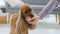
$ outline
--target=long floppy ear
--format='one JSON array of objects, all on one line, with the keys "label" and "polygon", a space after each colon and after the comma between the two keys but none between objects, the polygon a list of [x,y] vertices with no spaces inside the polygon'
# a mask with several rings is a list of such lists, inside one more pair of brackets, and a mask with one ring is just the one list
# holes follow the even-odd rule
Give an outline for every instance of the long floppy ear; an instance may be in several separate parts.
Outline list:
[{"label": "long floppy ear", "polygon": [[20,22],[21,24],[20,20],[21,16],[21,12],[20,10],[18,14],[19,16],[17,18],[16,25],[15,32],[16,34],[20,34]]},{"label": "long floppy ear", "polygon": [[27,34],[28,30],[28,25],[22,16],[22,10],[20,11],[19,9],[19,14],[18,19],[16,23],[16,29],[15,30],[16,34],[22,34],[23,31],[25,32],[23,34]]},{"label": "long floppy ear", "polygon": [[17,27],[17,26],[20,20],[21,16],[21,11],[19,9],[18,16],[16,22],[16,29]]}]

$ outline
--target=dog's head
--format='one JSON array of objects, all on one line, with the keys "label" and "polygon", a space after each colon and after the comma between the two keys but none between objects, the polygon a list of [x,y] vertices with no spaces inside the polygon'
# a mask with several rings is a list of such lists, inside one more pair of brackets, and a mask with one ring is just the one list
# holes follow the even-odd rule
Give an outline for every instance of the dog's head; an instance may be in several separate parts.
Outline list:
[{"label": "dog's head", "polygon": [[20,9],[21,11],[21,16],[25,18],[30,17],[32,17],[30,18],[34,17],[31,7],[27,4],[23,4]]},{"label": "dog's head", "polygon": [[27,17],[33,18],[35,16],[33,12],[32,11],[31,6],[30,8],[29,4],[23,4],[20,8],[21,13],[20,11],[21,16],[20,14],[21,18],[22,20],[23,18],[24,24],[27,24],[28,26],[28,28],[33,29],[35,28],[36,24],[29,24],[26,20]]}]

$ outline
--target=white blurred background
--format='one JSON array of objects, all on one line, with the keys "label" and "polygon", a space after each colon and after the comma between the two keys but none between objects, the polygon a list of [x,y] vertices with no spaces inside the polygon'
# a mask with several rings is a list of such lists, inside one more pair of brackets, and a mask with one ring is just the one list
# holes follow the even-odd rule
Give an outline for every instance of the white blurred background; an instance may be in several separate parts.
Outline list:
[{"label": "white blurred background", "polygon": [[[37,28],[35,30],[29,30],[29,34],[60,34],[60,25],[59,25],[60,23],[59,23],[59,20],[56,13],[59,13],[59,12],[52,12],[56,14],[50,14],[43,18],[42,20],[39,20],[39,22],[38,21]],[[7,18],[6,18],[6,23],[2,23],[2,24],[0,24],[0,34],[9,34],[10,33],[10,23],[9,23],[9,16],[8,15],[12,13],[3,13],[3,12],[6,12],[6,9],[8,11],[12,10],[12,11],[18,11],[17,6],[13,8],[12,7],[10,7],[10,5],[8,5],[8,7],[6,7],[7,5],[6,5],[7,3],[6,4],[4,0],[0,0],[0,17],[2,16],[6,16]],[[30,3],[30,4],[34,4],[34,5],[37,6],[37,7],[40,6],[37,2],[36,5],[34,3]],[[36,12],[35,13],[37,13],[38,12],[39,13],[39,11],[38,11],[39,9],[36,9]],[[41,4],[44,4],[44,3],[42,3],[40,2]],[[57,11],[57,10],[60,11],[60,10],[59,10],[58,9],[56,10]],[[25,1],[26,2],[27,0]],[[42,1],[42,0],[39,1]],[[45,4],[47,4],[45,3]],[[8,10],[7,9],[8,8]],[[31,1],[32,1],[32,0]],[[36,0],[35,1],[36,1]],[[44,1],[44,0],[43,1]],[[45,2],[46,2],[46,1]],[[27,3],[28,3],[28,2]],[[0,18],[1,19],[1,18]],[[4,19],[3,20],[4,20]],[[0,23],[1,23],[1,22]]]}]

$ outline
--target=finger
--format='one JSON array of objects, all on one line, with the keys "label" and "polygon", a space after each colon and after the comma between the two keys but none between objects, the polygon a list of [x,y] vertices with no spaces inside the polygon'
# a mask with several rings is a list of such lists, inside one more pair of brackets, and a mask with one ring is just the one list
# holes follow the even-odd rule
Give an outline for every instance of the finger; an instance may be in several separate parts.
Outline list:
[{"label": "finger", "polygon": [[30,20],[30,17],[27,17],[26,20]]},{"label": "finger", "polygon": [[28,21],[30,21],[30,19],[25,19]]},{"label": "finger", "polygon": [[27,19],[31,18],[32,17],[28,17],[27,15]]},{"label": "finger", "polygon": [[31,19],[32,18],[28,17],[25,19],[30,21]]},{"label": "finger", "polygon": [[36,21],[31,21],[33,22],[29,22],[29,24],[36,24]]}]

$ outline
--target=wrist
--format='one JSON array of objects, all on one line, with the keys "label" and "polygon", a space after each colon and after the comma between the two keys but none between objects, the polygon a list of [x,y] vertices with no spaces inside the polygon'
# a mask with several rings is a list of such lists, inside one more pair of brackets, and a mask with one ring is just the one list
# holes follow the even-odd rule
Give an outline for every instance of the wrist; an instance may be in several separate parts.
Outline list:
[{"label": "wrist", "polygon": [[37,16],[38,19],[42,19],[41,16]]}]

